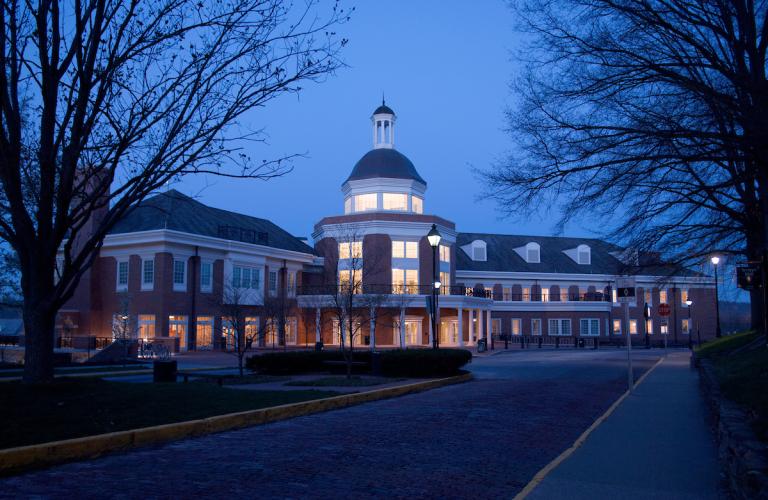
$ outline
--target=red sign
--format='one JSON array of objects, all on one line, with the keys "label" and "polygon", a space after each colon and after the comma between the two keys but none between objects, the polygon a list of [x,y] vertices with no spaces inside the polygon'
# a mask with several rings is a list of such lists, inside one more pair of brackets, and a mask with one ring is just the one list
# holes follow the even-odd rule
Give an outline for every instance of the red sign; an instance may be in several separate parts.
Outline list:
[{"label": "red sign", "polygon": [[669,305],[664,303],[661,303],[658,308],[659,314],[660,316],[665,317],[669,316],[671,311]]}]

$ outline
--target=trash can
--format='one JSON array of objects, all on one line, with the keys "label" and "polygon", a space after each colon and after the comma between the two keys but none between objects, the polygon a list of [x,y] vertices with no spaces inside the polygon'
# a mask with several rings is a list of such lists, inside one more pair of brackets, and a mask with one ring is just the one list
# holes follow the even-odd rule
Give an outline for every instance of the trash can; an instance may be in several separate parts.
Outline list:
[{"label": "trash can", "polygon": [[322,341],[320,341],[315,343],[315,351],[321,351],[324,349],[324,345]]},{"label": "trash can", "polygon": [[485,352],[487,349],[487,340],[483,339],[481,339],[477,341],[477,352]]},{"label": "trash can", "polygon": [[155,383],[176,382],[177,372],[177,360],[157,360],[153,362],[153,380]]}]

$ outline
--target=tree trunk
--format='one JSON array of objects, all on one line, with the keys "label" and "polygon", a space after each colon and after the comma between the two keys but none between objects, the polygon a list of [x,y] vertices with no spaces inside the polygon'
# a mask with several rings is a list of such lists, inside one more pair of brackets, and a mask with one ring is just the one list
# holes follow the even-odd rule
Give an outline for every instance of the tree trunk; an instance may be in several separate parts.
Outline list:
[{"label": "tree trunk", "polygon": [[44,383],[51,382],[54,377],[54,351],[55,329],[55,313],[51,313],[44,308],[36,307],[33,301],[25,301],[23,312],[25,335],[25,360],[23,380],[26,383]]}]

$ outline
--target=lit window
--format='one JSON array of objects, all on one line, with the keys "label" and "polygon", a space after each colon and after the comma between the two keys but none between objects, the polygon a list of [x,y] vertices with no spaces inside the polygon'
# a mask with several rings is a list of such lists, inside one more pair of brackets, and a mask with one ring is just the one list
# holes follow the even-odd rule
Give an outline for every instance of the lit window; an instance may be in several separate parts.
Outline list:
[{"label": "lit window", "polygon": [[138,338],[143,339],[151,339],[155,337],[155,315],[147,315],[139,314],[138,317]]},{"label": "lit window", "polygon": [[621,320],[617,319],[613,319],[613,334],[616,335],[621,335],[622,331],[622,327]]},{"label": "lit window", "polygon": [[550,292],[549,288],[541,288],[541,301],[544,302],[549,302],[550,300]]},{"label": "lit window", "polygon": [[351,287],[353,289],[353,293],[362,293],[362,270],[339,270],[339,284],[343,291],[347,290]]},{"label": "lit window", "polygon": [[509,287],[504,287],[502,293],[502,300],[505,301],[511,301],[512,299],[512,289]]},{"label": "lit window", "polygon": [[206,291],[211,290],[212,286],[212,262],[201,262],[200,275],[200,286],[202,291]]},{"label": "lit window", "polygon": [[412,241],[392,241],[392,258],[409,258],[418,259],[418,242]]},{"label": "lit window", "polygon": [[612,289],[612,302],[614,303],[618,303],[618,293],[616,288]]},{"label": "lit window", "polygon": [[412,199],[412,211],[415,213],[419,214],[423,213],[423,199],[419,197],[415,196],[412,196],[411,201]]},{"label": "lit window", "polygon": [[631,319],[629,324],[630,334],[634,335],[638,333],[638,327],[637,320],[633,319]]},{"label": "lit window", "polygon": [[652,335],[654,333],[653,326],[653,321],[652,319],[648,319],[647,322],[647,332]]},{"label": "lit window", "polygon": [[689,335],[690,333],[690,320],[686,318],[682,320],[681,329],[683,335]]},{"label": "lit window", "polygon": [[407,211],[407,194],[399,193],[383,193],[383,210],[400,211]]},{"label": "lit window", "polygon": [[187,331],[188,325],[187,316],[181,315],[172,315],[168,317],[169,323],[169,337],[174,337],[179,339],[179,344],[180,350],[186,350],[187,342]]},{"label": "lit window", "polygon": [[295,297],[296,293],[296,279],[297,277],[295,272],[289,272],[287,275],[288,284],[287,282],[287,295],[290,297]]},{"label": "lit window", "polygon": [[175,288],[185,285],[186,264],[184,260],[173,260],[173,283]]},{"label": "lit window", "polygon": [[392,277],[393,293],[398,294],[418,294],[418,271],[410,269],[406,270],[402,269],[392,268]]},{"label": "lit window", "polygon": [[151,289],[153,285],[154,281],[154,259],[148,259],[142,261],[142,288]]},{"label": "lit window", "polygon": [[569,301],[570,300],[569,293],[567,288],[560,288],[560,301],[565,302]]},{"label": "lit window", "polygon": [[648,305],[652,305],[652,290],[650,289],[645,289],[644,292],[644,300]]},{"label": "lit window", "polygon": [[348,214],[352,212],[352,198],[347,198],[345,199],[344,208],[344,214]]},{"label": "lit window", "polygon": [[128,285],[129,269],[129,265],[128,261],[120,261],[117,265],[117,285],[119,289],[127,289]]},{"label": "lit window", "polygon": [[370,193],[368,194],[355,195],[355,211],[358,212],[376,210],[377,208],[377,193]]},{"label": "lit window", "polygon": [[665,290],[660,290],[659,293],[660,301],[658,301],[662,304],[666,304],[667,302],[667,291]]},{"label": "lit window", "polygon": [[441,262],[450,263],[450,246],[440,245],[439,248],[439,258]]},{"label": "lit window", "polygon": [[686,305],[687,305],[686,302],[688,301],[689,295],[689,291],[686,289],[681,289],[680,295],[681,297],[681,304]]},{"label": "lit window", "polygon": [[513,318],[511,321],[511,331],[512,335],[521,335],[522,331],[521,330],[521,319]]},{"label": "lit window", "polygon": [[541,319],[532,319],[531,322],[531,334],[534,335],[541,335]]},{"label": "lit window", "polygon": [[661,324],[660,327],[660,333],[663,335],[668,335],[668,325],[666,324]]},{"label": "lit window", "polygon": [[213,346],[213,316],[198,316],[196,320],[196,325],[195,340],[197,349],[211,349]]},{"label": "lit window", "polygon": [[522,288],[522,300],[525,301],[530,301],[531,299],[530,288],[526,287]]},{"label": "lit window", "polygon": [[353,258],[358,259],[362,258],[362,254],[363,250],[362,245],[362,241],[354,241],[350,242],[345,242],[339,243],[339,259],[346,259]]},{"label": "lit window", "polygon": [[451,284],[450,272],[440,272],[441,292],[443,294],[448,294],[449,288]]}]

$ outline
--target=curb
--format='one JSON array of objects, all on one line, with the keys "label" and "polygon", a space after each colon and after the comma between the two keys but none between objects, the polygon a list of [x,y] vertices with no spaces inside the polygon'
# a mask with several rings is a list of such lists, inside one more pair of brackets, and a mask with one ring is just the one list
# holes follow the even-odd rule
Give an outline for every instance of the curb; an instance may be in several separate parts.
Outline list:
[{"label": "curb", "polygon": [[84,437],[38,444],[0,450],[0,477],[66,462],[98,457],[104,453],[128,450],[134,448],[247,427],[280,421],[296,417],[338,409],[368,402],[396,397],[469,381],[474,377],[470,372],[461,375],[364,392],[347,394],[328,398],[215,416],[194,420]]},{"label": "curb", "polygon": [[[513,500],[523,500],[554,470],[564,461],[568,458],[584,443],[591,433],[603,423],[630,394],[628,389],[600,416],[583,432],[569,448],[564,451],[539,471],[519,493],[515,496]],[[661,356],[632,386],[635,390],[666,358],[666,356]]]}]

